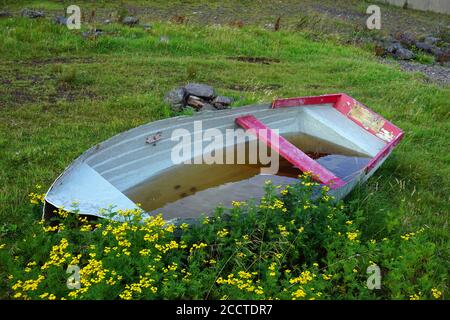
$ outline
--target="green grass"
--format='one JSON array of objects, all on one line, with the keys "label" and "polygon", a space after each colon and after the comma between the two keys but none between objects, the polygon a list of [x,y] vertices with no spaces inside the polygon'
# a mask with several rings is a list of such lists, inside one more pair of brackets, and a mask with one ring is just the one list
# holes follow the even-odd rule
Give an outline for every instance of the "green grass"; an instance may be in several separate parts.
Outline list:
[{"label": "green grass", "polygon": [[[193,81],[211,83],[219,93],[235,97],[234,107],[261,101],[267,102],[275,98],[345,92],[367,105],[404,130],[406,136],[393,154],[369,181],[353,193],[347,200],[356,209],[362,210],[366,219],[362,236],[369,239],[394,230],[400,234],[426,226],[428,239],[436,244],[438,260],[444,265],[449,261],[448,209],[449,197],[450,157],[448,153],[450,137],[450,87],[425,82],[422,75],[403,73],[398,67],[382,64],[365,50],[328,41],[316,42],[308,39],[310,34],[285,30],[273,32],[250,26],[241,29],[224,26],[176,25],[156,21],[150,33],[138,28],[128,28],[114,24],[102,27],[108,34],[95,39],[84,39],[79,31],[70,31],[46,21],[14,18],[0,20],[0,152],[0,243],[6,243],[13,255],[17,245],[30,230],[30,225],[39,218],[39,213],[32,210],[27,196],[37,183],[47,187],[71,161],[89,147],[129,128],[173,115],[163,101],[164,94],[172,88]],[[228,58],[238,55],[278,58],[281,62],[268,65],[239,62]],[[161,36],[169,36],[169,44],[159,42]]]}]

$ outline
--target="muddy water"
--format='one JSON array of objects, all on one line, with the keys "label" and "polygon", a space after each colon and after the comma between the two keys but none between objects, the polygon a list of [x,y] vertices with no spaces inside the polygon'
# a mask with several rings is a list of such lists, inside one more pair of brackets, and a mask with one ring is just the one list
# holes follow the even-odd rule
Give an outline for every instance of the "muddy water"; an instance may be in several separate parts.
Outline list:
[{"label": "muddy water", "polygon": [[[166,219],[178,217],[195,218],[201,213],[210,214],[217,205],[229,206],[232,201],[244,201],[253,198],[258,200],[264,193],[263,187],[266,180],[270,180],[277,185],[286,185],[294,183],[301,172],[284,159],[280,158],[279,170],[277,175],[264,175],[260,174],[261,164],[214,164],[210,165],[204,164],[178,165],[155,176],[151,179],[124,193],[135,202],[141,204],[143,209],[152,213],[162,213]],[[310,136],[297,134],[284,137],[340,178],[348,181],[362,169],[371,160],[369,156]],[[248,146],[245,150],[248,154]]]}]

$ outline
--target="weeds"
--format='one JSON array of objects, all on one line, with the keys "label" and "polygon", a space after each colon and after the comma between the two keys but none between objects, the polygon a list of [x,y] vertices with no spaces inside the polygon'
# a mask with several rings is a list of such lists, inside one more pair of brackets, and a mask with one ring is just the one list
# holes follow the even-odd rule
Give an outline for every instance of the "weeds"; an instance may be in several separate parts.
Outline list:
[{"label": "weeds", "polygon": [[59,75],[58,80],[64,83],[68,84],[72,84],[76,82],[77,78],[77,69],[74,67],[67,67],[62,69]]},{"label": "weeds", "polygon": [[[34,231],[19,245],[12,256],[10,247],[1,246],[0,256],[7,269],[7,277],[10,288],[10,298],[21,299],[292,299],[442,299],[446,293],[445,276],[438,274],[446,268],[437,264],[435,246],[427,240],[427,228],[413,230],[399,237],[394,236],[367,240],[361,230],[364,219],[359,212],[349,212],[341,202],[333,203],[327,187],[321,187],[306,173],[297,184],[282,189],[266,181],[266,194],[259,203],[234,202],[231,209],[218,208],[213,216],[200,218],[197,222],[189,225],[181,221],[175,225],[163,220],[161,216],[145,217],[141,210],[106,212],[113,220],[90,221],[76,214],[58,210],[50,223],[39,221]],[[377,264],[382,270],[382,290],[370,290],[367,285],[367,267]],[[67,287],[67,269],[70,264],[79,267],[79,286]],[[32,192],[30,197],[32,204],[42,200],[42,196]],[[318,188],[321,196],[312,201],[312,195]]]}]

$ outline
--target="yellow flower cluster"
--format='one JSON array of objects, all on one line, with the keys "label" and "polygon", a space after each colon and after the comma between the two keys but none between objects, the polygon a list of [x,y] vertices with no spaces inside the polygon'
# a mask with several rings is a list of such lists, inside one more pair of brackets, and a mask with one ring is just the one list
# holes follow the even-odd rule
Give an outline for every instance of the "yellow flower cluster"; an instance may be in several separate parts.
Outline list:
[{"label": "yellow flower cluster", "polygon": [[295,300],[300,299],[305,297],[306,295],[305,291],[301,288],[299,288],[299,289],[293,292],[292,295],[292,299]]},{"label": "yellow flower cluster", "polygon": [[210,223],[210,221],[209,217],[205,217],[202,222],[202,224],[204,224],[205,225]]},{"label": "yellow flower cluster", "polygon": [[185,223],[183,223],[180,225],[180,229],[183,230],[185,230],[189,228],[189,224]]},{"label": "yellow flower cluster", "polygon": [[147,277],[140,276],[140,281],[137,283],[130,284],[125,286],[125,290],[120,294],[119,295],[120,298],[126,300],[131,300],[137,293],[138,295],[143,293],[143,289],[148,289],[154,294],[156,294],[158,290],[157,287],[152,284],[156,281],[155,280]]},{"label": "yellow flower cluster", "polygon": [[308,187],[314,186],[318,186],[319,184],[315,182],[306,181],[302,181],[301,184]]},{"label": "yellow flower cluster", "polygon": [[229,233],[229,231],[228,230],[224,228],[225,229],[220,230],[217,232],[217,236],[220,238],[226,237]]},{"label": "yellow flower cluster", "polygon": [[214,259],[211,259],[207,260],[202,261],[207,264],[213,265],[217,263],[218,262]]},{"label": "yellow flower cluster", "polygon": [[24,281],[18,280],[12,287],[12,288],[15,292],[16,293],[12,296],[17,299],[23,298],[21,299],[29,299],[25,292],[31,291],[35,291],[37,290],[39,285],[45,278],[43,275],[39,275],[36,279],[32,279]]},{"label": "yellow flower cluster", "polygon": [[236,208],[238,208],[242,206],[246,205],[246,202],[242,201],[232,201],[232,206]]},{"label": "yellow flower cluster", "polygon": [[[42,228],[44,232],[55,232],[59,230],[60,225],[56,225],[54,226],[46,226],[48,227],[43,226]],[[62,229],[64,228],[63,224],[62,226],[61,224]]]},{"label": "yellow flower cluster", "polygon": [[299,283],[303,285],[308,283],[308,282],[312,281],[315,276],[316,275],[310,272],[311,271],[306,270],[301,273],[299,277],[293,278],[288,281],[292,284],[296,284]]},{"label": "yellow flower cluster", "polygon": [[[81,295],[86,293],[93,284],[97,284],[102,282],[106,277],[109,272],[108,268],[104,270],[102,261],[97,260],[92,258],[88,260],[88,264],[80,269],[80,276],[81,288],[73,291],[69,292],[68,296],[71,298],[77,298]],[[105,282],[110,285],[115,284],[113,277],[111,277]],[[114,270],[110,275],[117,276],[116,280],[120,280],[122,277],[117,275],[117,274]]]},{"label": "yellow flower cluster", "polygon": [[270,271],[269,274],[271,276],[276,276],[276,264],[277,263],[273,262],[269,265],[268,270]]},{"label": "yellow flower cluster", "polygon": [[30,201],[31,204],[36,205],[40,204],[44,202],[45,194],[46,193],[42,194],[32,192],[28,194]]},{"label": "yellow flower cluster", "polygon": [[149,256],[150,254],[150,250],[148,249],[143,249],[139,251],[139,254],[142,256]]},{"label": "yellow flower cluster", "polygon": [[358,233],[356,232],[346,232],[347,238],[351,241],[355,241],[357,239],[358,235]]},{"label": "yellow flower cluster", "polygon": [[176,271],[176,270],[178,266],[178,264],[177,263],[173,263],[170,265],[166,267],[168,268],[164,268],[161,270],[165,273],[169,272],[170,271]]},{"label": "yellow flower cluster", "polygon": [[88,287],[92,285],[93,284],[97,284],[101,282],[106,276],[108,270],[103,268],[103,266],[102,261],[101,261],[94,259],[89,259],[87,265],[80,270],[80,275],[81,283],[84,287]]},{"label": "yellow flower cluster", "polygon": [[269,203],[264,197],[262,198],[261,199],[260,206],[258,207],[265,209],[269,209],[274,210],[279,209],[284,213],[286,213],[288,209],[283,206],[285,205],[283,201],[279,199],[274,199],[273,203]]},{"label": "yellow flower cluster", "polygon": [[413,232],[409,233],[407,233],[403,235],[401,235],[401,239],[405,240],[406,241],[407,241],[416,234]]},{"label": "yellow flower cluster", "polygon": [[285,237],[289,235],[290,233],[291,232],[287,231],[286,227],[282,225],[278,225],[278,229],[281,235],[281,236]]},{"label": "yellow flower cluster", "polygon": [[67,218],[69,214],[69,212],[64,210],[63,208],[59,208],[58,210],[54,210],[53,213],[54,213],[62,218]]},{"label": "yellow flower cluster", "polygon": [[199,250],[208,246],[207,245],[206,243],[200,243],[198,244],[193,244],[193,245],[190,249],[190,253],[191,253],[195,250]]},{"label": "yellow flower cluster", "polygon": [[410,295],[409,299],[412,300],[420,300],[420,298],[422,294],[420,291],[418,294],[416,294]]},{"label": "yellow flower cluster", "polygon": [[142,215],[144,212],[142,209],[138,208],[135,209],[119,210],[118,209],[117,213],[119,216],[126,217],[132,217],[138,219],[136,220],[141,220]]},{"label": "yellow flower cluster", "polygon": [[224,284],[237,287],[240,291],[241,290],[248,292],[253,292],[258,295],[263,295],[264,293],[263,287],[259,285],[259,279],[255,283],[252,278],[257,275],[257,272],[250,273],[243,271],[239,271],[237,277],[234,276],[234,274],[229,274],[226,279],[219,277],[216,281],[216,283],[221,285]]},{"label": "yellow flower cluster", "polygon": [[424,228],[420,228],[422,229],[417,230],[419,231],[407,233],[403,235],[399,236],[404,240],[407,241],[411,238],[423,232],[424,230]]},{"label": "yellow flower cluster", "polygon": [[41,271],[47,269],[51,266],[59,266],[66,262],[66,260],[73,258],[71,257],[73,256],[69,253],[65,251],[69,245],[67,239],[63,238],[58,245],[54,245],[51,250],[50,255],[50,260],[44,263],[45,264],[41,267]]},{"label": "yellow flower cluster", "polygon": [[44,293],[39,296],[41,299],[56,300],[56,296],[54,294]]},{"label": "yellow flower cluster", "polygon": [[155,244],[155,248],[163,253],[165,253],[169,251],[170,250],[177,249],[181,247],[183,248],[187,247],[185,245],[181,246],[175,241],[173,240],[168,243],[161,245],[159,244]]},{"label": "yellow flower cluster", "polygon": [[163,219],[162,214],[159,214],[155,216],[150,216],[145,219],[144,221],[145,229],[149,231],[153,229],[151,228],[161,228],[165,226],[166,225],[166,221]]},{"label": "yellow flower cluster", "polygon": [[324,274],[323,273],[322,278],[327,281],[331,279],[332,277],[332,275],[328,274],[329,275],[325,274]]},{"label": "yellow flower cluster", "polygon": [[442,295],[442,292],[435,288],[432,288],[431,290],[432,294],[435,299],[439,299]]}]

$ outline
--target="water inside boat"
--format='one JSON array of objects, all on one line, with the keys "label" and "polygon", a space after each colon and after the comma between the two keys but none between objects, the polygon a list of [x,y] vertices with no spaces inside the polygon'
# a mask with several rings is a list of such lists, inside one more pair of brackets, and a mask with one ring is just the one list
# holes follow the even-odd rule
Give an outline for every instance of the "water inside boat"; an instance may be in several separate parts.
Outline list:
[{"label": "water inside boat", "polygon": [[[187,164],[177,165],[154,176],[150,179],[125,192],[128,198],[141,205],[144,210],[153,214],[160,213],[167,219],[175,217],[190,218],[195,218],[201,213],[210,214],[218,205],[229,206],[232,201],[246,201],[250,199],[257,199],[264,195],[264,181],[271,180],[274,184],[284,186],[295,183],[301,171],[283,158],[279,158],[279,172],[275,175],[261,174],[262,164]],[[371,156],[360,153],[305,134],[284,135],[284,137],[298,148],[344,181],[349,181],[370,161]],[[248,154],[248,143],[245,148]]]}]

